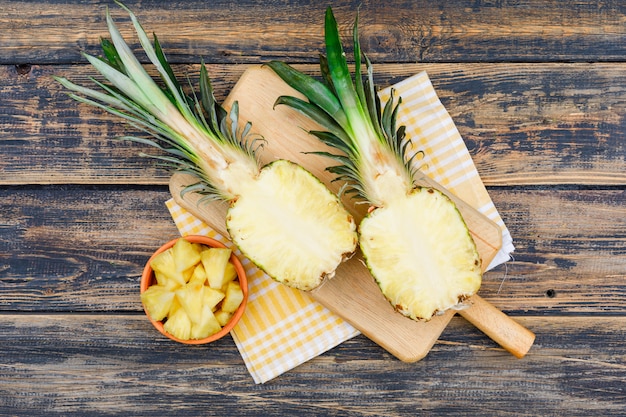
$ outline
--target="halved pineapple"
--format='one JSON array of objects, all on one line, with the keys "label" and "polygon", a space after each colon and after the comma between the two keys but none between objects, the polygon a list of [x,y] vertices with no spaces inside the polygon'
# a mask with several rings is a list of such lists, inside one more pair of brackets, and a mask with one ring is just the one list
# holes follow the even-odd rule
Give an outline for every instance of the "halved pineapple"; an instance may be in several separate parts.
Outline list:
[{"label": "halved pineapple", "polygon": [[[356,224],[337,197],[312,175],[296,164],[281,160],[261,168],[256,153],[264,139],[251,134],[251,124],[239,124],[237,102],[227,112],[216,102],[205,64],[200,65],[200,90],[186,96],[155,36],[152,42],[132,11],[120,4],[128,12],[143,49],[161,77],[162,84],[157,84],[134,54],[107,11],[106,18],[111,40],[103,39],[101,43],[104,54],[102,59],[85,54],[86,59],[106,78],[105,82],[95,81],[100,90],[82,87],[62,78],[56,79],[73,92],[72,97],[82,102],[98,107],[123,118],[135,128],[139,126],[146,135],[142,137],[124,136],[129,140],[156,147],[159,151],[153,157],[174,170],[194,174],[199,181],[180,192],[197,192],[205,199],[227,201],[231,207],[228,214],[227,226],[232,240],[249,259],[278,281],[302,289],[313,289],[327,276],[332,276],[339,264],[357,248]],[[188,268],[181,272],[186,283],[191,273]]]},{"label": "halved pineapple", "polygon": [[359,227],[361,247],[368,266],[385,296],[398,311],[413,319],[429,319],[435,314],[462,302],[478,290],[481,282],[481,262],[473,241],[459,212],[447,196],[431,188],[417,188],[405,198],[394,200],[384,207],[374,210],[362,220]]},{"label": "halved pineapple", "polygon": [[227,215],[227,228],[235,244],[256,264],[277,281],[302,290],[310,290],[316,287],[327,277],[332,277],[336,268],[355,248],[357,238],[354,229],[345,225],[353,222],[352,218],[345,210],[338,200],[318,179],[298,165],[284,160],[278,160],[265,167],[254,184],[242,193],[236,204],[231,207]]},{"label": "halved pineapple", "polygon": [[330,7],[326,11],[325,34],[327,57],[320,60],[323,80],[319,81],[281,62],[273,61],[268,64],[285,82],[303,95],[306,99],[288,96],[279,97],[276,103],[289,105],[323,126],[326,131],[318,130],[310,132],[327,145],[335,148],[340,152],[337,156],[324,151],[318,154],[333,158],[339,165],[326,168],[345,183],[344,190],[370,204],[371,210],[359,226],[359,243],[367,264],[383,294],[397,310],[413,319],[429,319],[435,314],[454,307],[479,289],[481,282],[481,262],[474,242],[455,204],[442,193],[433,189],[416,187],[416,180],[419,176],[413,160],[417,154],[409,154],[411,141],[405,137],[405,128],[396,126],[396,117],[400,100],[395,104],[393,95],[382,109],[375,91],[371,63],[365,58],[367,77],[361,75],[362,58],[356,20],[353,33],[355,64],[355,72],[353,81],[339,35],[337,23]]}]

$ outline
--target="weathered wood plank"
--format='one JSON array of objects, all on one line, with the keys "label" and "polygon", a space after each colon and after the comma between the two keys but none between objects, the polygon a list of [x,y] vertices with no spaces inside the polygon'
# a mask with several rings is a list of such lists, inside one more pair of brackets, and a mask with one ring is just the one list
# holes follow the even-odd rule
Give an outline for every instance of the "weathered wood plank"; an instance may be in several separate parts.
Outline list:
[{"label": "weathered wood plank", "polygon": [[[590,0],[566,4],[556,1],[547,2],[538,0],[517,2],[455,0],[451,1],[419,1],[367,2],[348,0],[332,3],[343,34],[348,37],[357,8],[360,8],[360,23],[363,45],[374,60],[379,62],[522,61],[621,61],[626,53],[626,29],[623,24],[626,12],[622,3]],[[136,12],[149,33],[155,31],[168,46],[169,55],[174,62],[196,62],[195,56],[202,55],[207,62],[255,62],[260,58],[285,57],[302,62],[311,62],[322,49],[322,34],[325,3],[267,1],[260,7],[254,1],[170,1],[165,8],[162,3],[130,0],[126,4]],[[94,53],[101,37],[107,35],[104,19],[105,7],[110,5],[113,15],[121,22],[128,21],[123,12],[107,0],[72,3],[55,0],[33,2],[0,0],[0,45],[4,46],[0,59],[1,64],[66,63],[79,61],[81,48]],[[130,34],[129,26],[124,26],[123,34]]]},{"label": "weathered wood plank", "polygon": [[621,314],[626,304],[626,215],[626,190],[609,191],[577,190],[512,190],[508,191],[491,189],[490,193],[513,237],[516,248],[513,261],[498,268],[499,273],[488,274],[480,291],[500,308],[506,310],[512,307],[517,311],[532,311],[538,314],[550,314],[554,307],[562,314]]},{"label": "weathered wood plank", "polygon": [[[157,334],[142,312],[138,295],[140,270],[155,247],[178,234],[165,207],[168,175],[137,155],[140,147],[112,139],[128,131],[114,119],[71,101],[50,76],[57,73],[84,84],[93,73],[79,52],[97,53],[99,38],[106,35],[105,8],[109,6],[125,35],[131,32],[126,15],[111,1],[0,1],[0,353],[0,415],[61,416],[106,415],[301,415],[366,416],[371,415],[624,416],[626,409],[624,386],[626,323],[626,121],[626,73],[626,7],[622,2],[494,1],[333,1],[342,34],[349,35],[355,12],[360,5],[361,43],[375,65],[377,82],[385,86],[426,69],[440,97],[456,123],[515,241],[515,260],[486,274],[480,294],[537,334],[537,341],[526,358],[518,361],[460,317],[455,317],[425,360],[412,364],[402,363],[362,335],[262,386],[254,385],[230,337],[202,348],[178,345]],[[276,58],[302,64],[300,68],[315,75],[317,54],[322,48],[323,3],[308,1],[127,1],[149,32],[156,31],[177,73],[197,80],[199,60],[207,61],[218,98],[222,101],[247,66]]]},{"label": "weathered wood plank", "polygon": [[[124,190],[93,187],[44,186],[0,188],[0,309],[6,311],[140,311],[141,307],[138,299],[139,275],[151,252],[178,233],[163,202],[170,197],[166,188],[131,188]],[[516,247],[515,260],[486,274],[480,294],[501,309],[512,314],[584,314],[605,315],[626,313],[626,215],[626,192],[622,190],[573,191],[492,189],[491,194],[512,234]]]},{"label": "weathered wood plank", "polygon": [[[45,66],[19,67],[0,67],[0,130],[0,147],[3,155],[0,161],[0,183],[6,184],[41,183],[59,183],[150,184],[167,182],[168,173],[154,168],[153,160],[136,156],[141,151],[152,151],[146,147],[117,140],[118,136],[130,133],[119,119],[85,105],[80,105],[70,98],[52,76],[67,76],[77,83],[89,84],[88,78],[96,75],[91,69],[81,66],[78,73],[71,69]],[[222,99],[239,77],[236,67],[229,66],[230,72],[224,72],[222,68],[210,68],[218,97]],[[184,66],[179,68],[181,74],[199,70],[197,66],[192,69]]]},{"label": "weathered wood plank", "polygon": [[146,189],[68,188],[54,186],[39,188],[0,189],[0,310],[69,311],[139,311],[139,279],[145,262],[157,247],[179,234],[164,203],[170,197],[167,189]]},{"label": "weathered wood plank", "polygon": [[420,362],[409,364],[397,360],[361,335],[263,385],[254,385],[230,337],[207,346],[190,347],[176,344],[160,336],[142,315],[5,315],[0,322],[0,349],[3,353],[3,364],[0,368],[0,413],[8,415],[27,410],[31,416],[102,414],[163,415],[323,415],[333,416],[410,415],[586,416],[591,415],[622,416],[626,402],[623,379],[626,351],[623,344],[626,317],[591,318],[579,317],[555,318],[525,317],[517,319],[537,333],[537,343],[523,360],[513,358],[462,319],[455,318],[428,356]]},{"label": "weathered wood plank", "polygon": [[[464,138],[486,185],[558,184],[563,183],[624,185],[626,181],[626,78],[622,64],[414,64],[410,65],[376,65],[377,80],[382,86],[390,85],[423,70],[428,72],[439,95]],[[140,147],[115,140],[117,136],[128,132],[117,119],[71,100],[51,78],[53,74],[65,76],[82,84],[88,84],[87,78],[95,74],[91,68],[82,66],[35,66],[28,68],[0,67],[0,146],[2,150],[0,184],[59,183],[166,184],[168,176],[165,172],[155,169],[151,161],[137,156]],[[219,98],[223,100],[247,66],[211,65],[209,69]],[[175,66],[178,75],[189,74],[192,80],[197,79],[198,65]],[[317,68],[311,65],[299,67],[315,75]]]}]

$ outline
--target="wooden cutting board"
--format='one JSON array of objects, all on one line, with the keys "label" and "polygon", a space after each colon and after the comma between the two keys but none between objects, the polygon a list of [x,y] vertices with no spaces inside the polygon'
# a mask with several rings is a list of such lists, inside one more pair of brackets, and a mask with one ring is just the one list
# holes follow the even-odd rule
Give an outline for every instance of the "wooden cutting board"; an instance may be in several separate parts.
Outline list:
[{"label": "wooden cutting board", "polygon": [[[416,322],[396,313],[385,299],[365,266],[359,253],[339,267],[335,276],[310,293],[313,298],[343,318],[371,339],[402,361],[413,362],[425,357],[455,313],[450,311],[427,322]],[[310,151],[329,150],[307,131],[313,129],[320,129],[317,125],[297,112],[285,106],[273,107],[276,98],[282,95],[299,95],[266,67],[250,67],[242,76],[224,103],[224,107],[229,108],[235,100],[239,103],[240,120],[253,122],[253,131],[267,139],[264,147],[258,154],[263,165],[275,159],[288,159],[298,163],[315,175],[333,191],[337,192],[340,185],[332,182],[333,176],[324,170],[330,161],[326,158],[305,153]],[[533,335],[479,297],[474,295],[471,300],[473,305],[461,312],[465,317],[516,356],[523,356],[532,344]],[[453,199],[461,212],[475,241],[482,260],[483,268],[490,264],[501,246],[502,232],[499,226],[424,175],[419,181],[420,185],[436,187]],[[222,203],[208,203],[198,204],[199,195],[190,193],[181,198],[179,190],[195,181],[191,176],[184,174],[175,174],[170,181],[170,192],[177,203],[227,237],[225,226],[226,205]],[[355,205],[353,201],[344,198],[343,202],[358,223],[365,214],[366,207]]]}]

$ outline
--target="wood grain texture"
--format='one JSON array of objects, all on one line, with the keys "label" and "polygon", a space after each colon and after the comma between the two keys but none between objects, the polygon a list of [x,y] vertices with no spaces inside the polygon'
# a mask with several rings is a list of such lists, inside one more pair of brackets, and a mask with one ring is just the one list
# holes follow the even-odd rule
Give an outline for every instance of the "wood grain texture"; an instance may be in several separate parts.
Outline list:
[{"label": "wood grain texture", "polygon": [[[479,295],[536,333],[537,341],[525,359],[517,360],[460,317],[454,317],[426,358],[411,365],[400,361],[361,335],[265,384],[254,385],[230,337],[209,346],[190,348],[174,344],[157,334],[142,312],[138,297],[140,271],[152,250],[178,233],[165,207],[169,175],[137,155],[141,148],[113,139],[128,130],[112,118],[71,101],[50,76],[56,73],[84,84],[93,73],[79,52],[97,53],[98,39],[106,34],[104,11],[108,5],[125,35],[130,33],[127,16],[111,1],[0,0],[0,353],[0,416],[184,415],[467,416],[621,416],[625,415],[626,311],[626,75],[626,9],[620,1],[351,1],[332,1],[343,35],[349,35],[353,15],[360,4],[362,45],[374,63],[376,81],[383,87],[426,69],[439,96],[463,136],[489,192],[514,237],[514,260],[486,274]],[[308,73],[317,74],[316,57],[322,48],[323,3],[308,1],[191,1],[127,0],[149,32],[156,31],[177,75],[197,80],[200,59],[207,61],[219,101],[224,99],[248,66],[276,58],[293,63]]]},{"label": "wood grain texture", "polygon": [[[178,233],[164,205],[170,195],[167,188],[131,188],[127,189],[77,186],[0,187],[0,308],[7,311],[110,311],[115,310],[140,311],[137,297],[140,273],[151,252]],[[626,193],[622,190],[522,190],[492,189],[490,193],[514,238],[514,260],[485,274],[479,294],[510,315],[624,315],[626,311],[626,216]]]},{"label": "wood grain texture", "polygon": [[[591,0],[563,4],[538,0],[519,2],[456,0],[452,1],[400,0],[391,2],[351,1],[333,2],[342,35],[349,36],[355,12],[359,7],[362,44],[375,62],[410,62],[581,61],[620,61],[626,53],[626,29],[623,24],[626,12],[622,3]],[[313,62],[322,45],[323,12],[327,4],[311,1],[290,2],[267,1],[262,4],[252,1],[168,1],[165,8],[161,2],[128,0],[126,4],[136,12],[149,33],[155,31],[168,46],[170,59],[174,62],[196,62],[193,57],[201,54],[207,62],[242,63],[277,57],[288,57],[292,61]],[[80,61],[80,49],[95,53],[100,37],[107,35],[104,19],[105,7],[110,5],[113,16],[121,22],[127,22],[126,14],[107,0],[92,0],[80,3],[50,0],[36,2],[3,0],[0,4],[0,27],[5,28],[0,34],[0,42],[5,52],[0,55],[0,63],[72,63]],[[131,34],[124,26],[123,35]]]},{"label": "wood grain texture", "polygon": [[154,250],[171,238],[179,236],[164,203],[169,197],[168,191],[153,188],[127,190],[99,188],[83,188],[51,186],[0,190],[0,310],[17,311],[139,311],[139,281],[142,269]]},{"label": "wood grain texture", "polygon": [[409,364],[396,360],[379,347],[360,336],[264,385],[253,385],[230,336],[208,346],[189,347],[173,343],[156,332],[145,317],[138,315],[44,315],[4,314],[0,323],[0,350],[4,353],[0,373],[0,413],[15,413],[27,408],[30,416],[130,414],[140,416],[199,415],[257,415],[278,416],[299,414],[333,416],[486,415],[511,416],[585,416],[593,415],[622,416],[626,400],[623,385],[625,356],[623,346],[626,324],[625,317],[586,318],[582,317],[522,317],[519,322],[538,331],[538,349],[533,349],[522,362],[504,352],[461,318],[454,319],[429,356],[420,362]]},{"label": "wood grain texture", "polygon": [[[395,356],[406,362],[413,362],[424,358],[453,315],[453,311],[428,322],[408,321],[393,310],[388,301],[381,297],[380,290],[373,280],[362,257],[359,253],[340,265],[335,276],[311,292],[312,297],[323,305],[343,318]],[[296,112],[284,107],[273,110],[273,104],[280,96],[298,94],[289,87],[270,69],[259,66],[248,69],[241,77],[224,103],[228,107],[238,101],[240,105],[239,116],[253,123],[261,135],[276,139],[264,145],[264,153],[271,155],[271,160],[261,159],[263,164],[275,159],[285,158],[298,163],[314,175],[334,192],[338,192],[339,185],[334,182],[335,176],[326,170],[327,160],[310,155],[312,151],[321,149],[319,141],[311,135],[307,134],[305,130],[319,130],[323,128]],[[460,313],[517,357],[523,357],[533,344],[534,335],[477,295],[469,300],[467,309]],[[464,201],[464,194],[454,195],[429,178],[424,176],[415,178],[416,184],[441,190],[452,199],[463,217],[480,255],[484,271],[496,255],[502,244],[502,229]],[[228,235],[222,210],[198,203],[199,195],[181,195],[181,190],[197,181],[188,175],[174,175],[170,183],[170,190],[175,200],[181,205],[224,235]],[[345,198],[344,203],[359,224],[365,209],[358,209],[353,200]],[[472,199],[472,191],[468,190],[466,194]]]},{"label": "wood grain texture", "polygon": [[[452,117],[467,145],[485,184],[489,186],[555,184],[624,185],[626,181],[626,77],[622,64],[426,64],[398,65],[375,65],[377,83],[386,87],[422,70],[427,71],[442,102]],[[114,139],[130,131],[115,118],[71,100],[51,76],[64,76],[82,84],[89,84],[88,77],[96,75],[89,67],[79,66],[32,66],[22,72],[14,66],[0,66],[0,130],[11,134],[0,136],[3,156],[0,160],[0,184],[53,183],[166,184],[169,178],[167,173],[154,168],[152,161],[136,156],[146,148]],[[248,66],[213,65],[208,67],[218,99],[223,100]],[[194,64],[174,67],[181,78],[187,75],[195,83],[199,67]],[[319,74],[315,66],[307,65],[298,67],[312,74]]]}]

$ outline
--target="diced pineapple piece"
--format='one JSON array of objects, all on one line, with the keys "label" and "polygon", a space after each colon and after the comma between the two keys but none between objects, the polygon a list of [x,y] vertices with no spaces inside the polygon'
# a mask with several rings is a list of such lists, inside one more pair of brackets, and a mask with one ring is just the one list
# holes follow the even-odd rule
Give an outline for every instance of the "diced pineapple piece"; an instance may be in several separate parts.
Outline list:
[{"label": "diced pineapple piece", "polygon": [[176,262],[172,251],[169,249],[155,256],[151,261],[150,265],[154,272],[157,283],[171,289],[184,284],[185,282],[182,276],[176,268]]},{"label": "diced pineapple piece", "polygon": [[176,269],[181,272],[194,267],[200,260],[200,253],[197,246],[183,238],[177,240],[171,249],[176,263]]},{"label": "diced pineapple piece", "polygon": [[141,294],[141,300],[149,316],[155,321],[159,321],[167,316],[172,304],[174,297],[174,293],[166,287],[161,285],[153,285]]},{"label": "diced pineapple piece", "polygon": [[227,265],[230,263],[229,261],[231,250],[226,248],[207,248],[201,255],[201,262],[205,268],[207,279],[206,285],[207,285],[215,289],[222,289],[218,286],[220,282],[224,282],[225,273]]},{"label": "diced pineapple piece", "polygon": [[[229,210],[226,219],[228,231],[234,243],[246,257],[279,282],[305,291],[315,289],[325,278],[333,276],[338,266],[355,250],[357,241],[355,221],[342,207],[336,195],[321,185],[320,181],[309,172],[288,161],[276,160],[265,166],[254,186],[241,195]],[[276,211],[278,207],[289,207],[289,210]],[[272,203],[268,205],[268,195],[272,195]]]},{"label": "diced pineapple piece", "polygon": [[222,327],[217,319],[209,307],[210,306],[204,305],[202,309],[202,319],[200,322],[192,324],[190,338],[195,339],[202,339],[212,335],[220,331]]},{"label": "diced pineapple piece", "polygon": [[232,251],[227,248],[209,248],[201,253],[201,260],[204,267],[210,288],[221,289],[224,283],[225,273],[226,267],[229,261]]},{"label": "diced pineapple piece", "polygon": [[195,270],[195,267],[191,267],[179,273],[183,277],[183,281],[186,283],[188,283],[191,279]]},{"label": "diced pineapple piece", "polygon": [[232,262],[228,262],[225,268],[223,281],[222,286],[221,288],[222,292],[226,292],[228,283],[235,280],[237,277],[237,272],[235,267],[233,263]]},{"label": "diced pineapple piece", "polygon": [[[158,283],[151,286],[140,296],[150,317],[155,320],[164,322],[164,330],[176,338],[183,340],[205,338],[220,331],[230,320],[243,299],[243,293],[237,279],[237,273],[234,265],[230,262],[231,250],[224,248],[211,248],[201,244],[189,242],[181,238],[175,245],[155,257],[151,263]],[[213,279],[209,281],[209,273]]]},{"label": "diced pineapple piece", "polygon": [[225,297],[222,303],[221,310],[231,313],[235,312],[240,305],[243,300],[244,295],[239,283],[236,281],[231,281],[228,285]]},{"label": "diced pineapple piece", "polygon": [[187,340],[191,337],[191,333],[192,323],[189,317],[183,308],[179,308],[173,315],[168,318],[163,327],[165,331],[177,338],[183,340]]},{"label": "diced pineapple piece", "polygon": [[199,243],[192,243],[192,245],[198,253],[200,253],[208,248],[207,247],[207,246],[203,244]]},{"label": "diced pineapple piece", "polygon": [[[175,314],[177,310],[182,308],[181,304],[177,297],[174,296],[169,310],[167,314],[167,317],[170,317]],[[175,295],[175,294],[173,291],[172,293]]]},{"label": "diced pineapple piece", "polygon": [[219,311],[215,312],[215,316],[217,320],[221,326],[224,326],[229,322],[233,315],[233,313],[228,312],[221,310],[217,310]]},{"label": "diced pineapple piece", "polygon": [[219,302],[223,300],[225,296],[225,293],[219,290],[214,289],[204,285],[203,290],[203,295],[202,304],[208,306],[212,311],[216,311],[216,306],[220,303]]},{"label": "diced pineapple piece", "polygon": [[181,305],[193,323],[199,323],[202,319],[202,312],[203,290],[202,292],[203,285],[199,284],[188,284],[176,291],[175,293]]},{"label": "diced pineapple piece", "polygon": [[195,284],[204,285],[206,281],[206,275],[205,270],[202,264],[203,263],[198,263],[193,270],[192,276],[191,277],[188,283],[191,284]]}]

